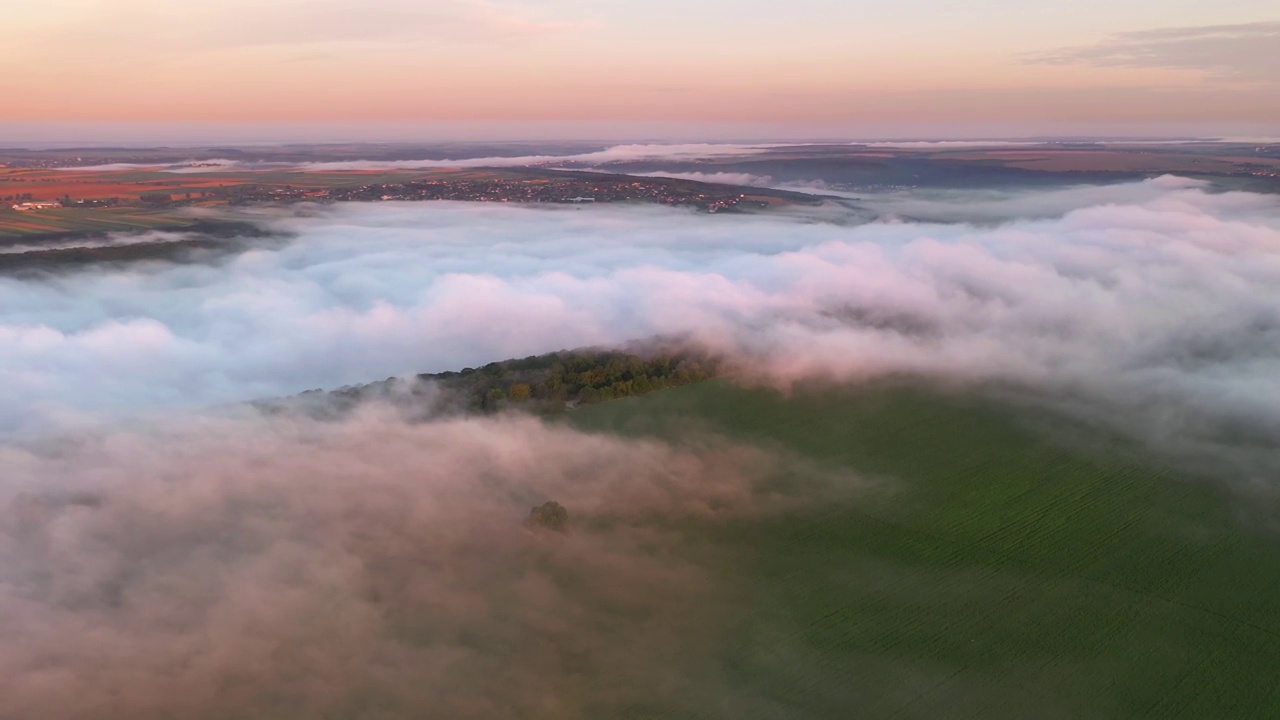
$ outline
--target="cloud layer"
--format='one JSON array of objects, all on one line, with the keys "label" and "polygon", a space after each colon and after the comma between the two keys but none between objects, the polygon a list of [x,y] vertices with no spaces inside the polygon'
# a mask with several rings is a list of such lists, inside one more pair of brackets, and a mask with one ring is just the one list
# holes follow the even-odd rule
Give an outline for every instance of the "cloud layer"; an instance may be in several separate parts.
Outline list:
[{"label": "cloud layer", "polygon": [[[199,414],[180,410],[584,345],[677,333],[732,356],[744,378],[785,385],[798,381],[848,382],[903,374],[1029,389],[1065,408],[1181,449],[1227,454],[1239,480],[1272,488],[1280,425],[1280,203],[1274,196],[1209,192],[1200,182],[1163,178],[1139,184],[1047,192],[892,194],[870,199],[881,222],[837,205],[802,212],[715,216],[657,207],[537,208],[455,204],[364,204],[257,211],[257,220],[296,234],[293,243],[252,249],[214,264],[152,264],[90,268],[63,275],[0,277],[0,661],[0,716],[49,720],[198,718],[303,719],[330,713],[385,718],[615,717],[634,707],[739,718],[777,710],[726,669],[738,622],[752,614],[744,568],[754,547],[725,541],[727,528],[867,497],[868,482],[815,468],[771,450],[697,436],[683,446],[586,434],[519,416],[405,423],[390,408],[366,407],[342,423],[255,415],[242,406]],[[529,508],[552,498],[570,509],[568,535],[523,526]],[[904,214],[930,215],[932,224],[894,220]]]},{"label": "cloud layer", "polygon": [[748,156],[768,152],[775,145],[752,145],[709,143],[687,144],[633,144],[612,146],[601,150],[583,153],[562,155],[504,156],[444,159],[391,161],[373,161],[365,160],[305,163],[297,167],[308,170],[419,169],[449,167],[475,168],[480,167],[520,167],[534,165],[581,164],[592,165],[651,160],[685,161],[724,157]]},{"label": "cloud layer", "polygon": [[0,245],[0,255],[82,248],[104,248],[153,243],[179,243],[198,238],[196,234],[176,232],[152,231],[137,233],[112,233],[100,238],[61,240],[25,244],[20,241]]},{"label": "cloud layer", "polygon": [[198,163],[155,165],[125,163],[59,168],[68,171],[114,171],[148,169],[181,174],[212,173],[240,170],[285,169],[320,172],[327,171],[408,170],[445,168],[487,168],[572,165],[596,166],[637,161],[694,161],[718,158],[757,155],[787,145],[762,145],[719,143],[660,144],[615,145],[588,152],[540,155],[459,156],[408,160],[376,160],[364,159],[294,163],[282,162],[245,162],[223,159],[203,160]]},{"label": "cloud layer", "polygon": [[[748,700],[725,685],[718,659],[734,623],[749,610],[724,563],[742,559],[710,538],[713,529],[859,491],[857,482],[789,471],[761,451],[721,444],[680,451],[656,442],[585,435],[528,419],[462,420],[410,426],[375,409],[343,424],[245,418],[186,419],[142,431],[119,431],[26,450],[0,448],[0,600],[0,694],[5,718],[136,720],[239,718],[282,720],[330,716],[394,718],[614,717],[633,706],[720,711]],[[551,498],[569,508],[569,534],[523,526],[530,509]],[[793,478],[792,493],[777,485],[780,471]]]},{"label": "cloud layer", "polygon": [[1276,48],[1280,43],[1280,22],[1257,22],[1245,24],[1162,29],[1119,34],[1097,45],[1065,49],[1033,56],[1033,61],[1052,64],[1084,64],[1097,66],[1163,68],[1201,71],[1218,80],[1241,81],[1273,85],[1278,82],[1273,66]]},{"label": "cloud layer", "polygon": [[[139,266],[40,279],[0,278],[1,425],[6,433],[29,431],[89,414],[208,405],[427,371],[445,370],[568,347],[616,343],[658,334],[683,334],[751,361],[775,382],[818,376],[844,380],[907,372],[973,382],[1012,382],[1145,409],[1150,430],[1164,432],[1186,424],[1225,423],[1251,438],[1280,430],[1280,205],[1273,196],[1210,192],[1193,181],[1164,178],[1137,184],[1040,193],[892,195],[872,199],[887,220],[859,225],[860,214],[837,206],[799,215],[710,216],[656,207],[529,208],[447,204],[348,205],[316,210],[312,217],[261,217],[298,238],[286,247],[254,249],[217,265]],[[895,215],[982,223],[895,223]]]}]

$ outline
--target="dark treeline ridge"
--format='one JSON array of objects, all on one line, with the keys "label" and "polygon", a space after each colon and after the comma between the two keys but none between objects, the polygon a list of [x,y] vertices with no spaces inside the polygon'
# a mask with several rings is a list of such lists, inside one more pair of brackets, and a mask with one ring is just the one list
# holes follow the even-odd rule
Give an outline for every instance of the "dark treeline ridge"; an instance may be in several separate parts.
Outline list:
[{"label": "dark treeline ridge", "polygon": [[[205,262],[212,256],[239,252],[256,243],[287,238],[285,234],[269,230],[248,222],[199,220],[178,226],[109,233],[98,231],[72,232],[12,238],[0,238],[0,247],[30,247],[25,252],[0,252],[0,274],[15,273],[49,273],[67,270],[95,268],[105,264],[122,264],[149,261],[188,262]],[[157,233],[181,234],[183,238],[100,246],[41,248],[43,244],[81,240],[87,243],[117,235],[151,235]]]},{"label": "dark treeline ridge", "polygon": [[408,379],[397,378],[330,391],[312,390],[286,400],[257,404],[264,410],[300,409],[324,415],[341,415],[365,401],[383,401],[432,414],[447,413],[491,413],[509,409],[544,414],[559,413],[580,404],[597,403],[695,383],[715,377],[722,372],[722,362],[708,353],[684,348],[664,348],[644,351],[606,350],[574,350],[491,363],[479,368],[466,368],[460,371],[418,375]]},{"label": "dark treeline ridge", "polygon": [[151,232],[179,232],[195,234],[217,239],[232,239],[240,237],[250,237],[257,238],[275,236],[281,233],[252,222],[237,220],[175,218],[173,225],[167,225],[110,230],[94,229],[0,235],[0,246],[26,245],[37,246],[44,243],[99,239],[121,234],[143,234]]}]

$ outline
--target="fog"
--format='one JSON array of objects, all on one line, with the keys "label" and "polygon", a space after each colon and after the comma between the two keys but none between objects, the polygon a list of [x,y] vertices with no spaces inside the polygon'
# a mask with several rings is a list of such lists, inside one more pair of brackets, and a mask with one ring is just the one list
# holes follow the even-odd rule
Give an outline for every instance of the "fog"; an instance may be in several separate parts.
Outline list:
[{"label": "fog", "polygon": [[257,162],[246,162],[228,159],[199,160],[199,164],[127,163],[129,162],[68,166],[54,168],[58,170],[68,172],[123,172],[139,170],[154,170],[182,174],[216,173],[244,169],[259,169],[286,168],[290,165],[283,163]]},{"label": "fog", "polygon": [[1192,181],[1163,178],[1121,186],[1000,195],[981,193],[889,198],[878,202],[895,213],[982,219],[982,223],[855,222],[865,213],[832,206],[825,216],[850,222],[820,222],[805,214],[710,215],[659,207],[534,208],[465,204],[356,204],[260,213],[258,220],[297,237],[284,247],[258,248],[210,265],[136,265],[38,278],[0,277],[0,429],[23,434],[88,416],[199,407],[413,373],[456,369],[514,356],[663,335],[681,335],[740,358],[778,384],[813,376],[849,381],[905,372],[970,382],[1002,381],[1160,409],[1162,418],[1226,418],[1262,433],[1280,428],[1280,204],[1274,196],[1212,192]]},{"label": "fog", "polygon": [[[654,206],[527,207],[452,203],[388,203],[256,209],[248,217],[289,237],[203,263],[149,262],[0,278],[0,699],[0,718],[223,718],[614,717],[634,707],[739,717],[771,708],[725,664],[735,626],[751,609],[746,566],[752,544],[726,540],[758,521],[854,501],[895,481],[832,474],[776,450],[694,433],[683,446],[585,433],[530,418],[497,416],[407,423],[389,409],[370,405],[341,423],[256,414],[233,403],[562,349],[676,335],[726,356],[738,380],[793,390],[797,383],[856,383],[891,377],[1006,390],[1193,458],[1224,460],[1233,482],[1272,487],[1280,432],[1280,199],[1162,178],[1128,185],[1021,192],[894,193],[784,212],[715,215]],[[530,508],[551,499],[569,508],[568,534],[525,526]]]},{"label": "fog", "polygon": [[655,171],[657,172],[627,173],[641,177],[654,177],[690,180],[700,182],[769,187],[773,184],[772,177],[747,173],[729,172],[671,172]]},{"label": "fog", "polygon": [[[192,418],[21,449],[0,449],[0,629],[0,717],[50,720],[208,718],[422,718],[611,717],[633,706],[721,712],[753,702],[750,688],[730,688],[720,661],[732,627],[749,609],[734,569],[748,560],[743,547],[713,540],[726,527],[860,493],[862,481],[790,467],[776,454],[714,442],[679,451],[659,443],[586,435],[521,418],[475,419],[409,425],[377,408],[341,424],[245,417]],[[568,533],[525,525],[531,506],[560,500],[571,514]]]},{"label": "fog", "polygon": [[617,145],[593,152],[562,155],[471,157],[430,160],[374,161],[364,160],[305,163],[299,167],[315,171],[327,170],[408,169],[451,167],[473,168],[480,167],[518,167],[532,165],[575,163],[591,165],[649,160],[681,161],[762,154],[777,146],[710,143],[687,144],[639,144]]},{"label": "fog", "polygon": [[198,164],[157,164],[117,163],[59,168],[68,171],[118,171],[150,168],[174,173],[213,173],[237,170],[286,169],[313,171],[408,170],[446,168],[489,168],[571,164],[595,166],[636,161],[693,161],[716,158],[758,155],[776,148],[786,148],[788,144],[669,143],[665,144],[629,144],[615,145],[587,152],[561,154],[476,156],[465,154],[440,158],[393,160],[377,160],[363,159],[291,163],[285,162],[247,162],[225,159],[203,160]]},{"label": "fog", "polygon": [[957,149],[990,147],[1049,146],[1067,144],[1112,145],[1182,145],[1212,143],[1254,142],[1256,140],[1261,144],[1266,144],[1269,139],[1263,138],[1248,139],[1237,137],[1204,137],[1184,135],[1180,137],[1164,139],[1154,139],[1143,137],[1077,137],[1063,136],[1058,138],[1046,137],[1024,140],[919,140],[854,142],[853,145],[877,148],[916,149]]},{"label": "fog", "polygon": [[[852,193],[829,190],[821,183],[806,185],[793,184],[786,187],[859,199],[867,207],[884,216],[931,222],[963,222],[981,224],[995,224],[1020,219],[1047,219],[1096,206],[1120,206],[1147,205],[1175,198],[1180,190],[1206,189],[1208,185],[1203,181],[1171,176],[1163,176],[1142,182],[1107,185],[1081,185],[1050,189],[914,189]],[[1214,212],[1222,212],[1228,209],[1224,204]]]},{"label": "fog", "polygon": [[1007,140],[906,140],[902,141],[884,141],[854,142],[853,145],[874,148],[912,149],[946,149],[969,148],[1038,146],[1045,145],[1048,141],[1038,140],[1012,141]]},{"label": "fog", "polygon": [[15,241],[10,244],[0,244],[0,254],[18,254],[33,252],[74,249],[82,248],[87,249],[117,247],[141,244],[168,243],[179,243],[197,239],[198,235],[192,233],[157,231],[150,232],[110,233],[101,237],[84,238],[26,243]]}]

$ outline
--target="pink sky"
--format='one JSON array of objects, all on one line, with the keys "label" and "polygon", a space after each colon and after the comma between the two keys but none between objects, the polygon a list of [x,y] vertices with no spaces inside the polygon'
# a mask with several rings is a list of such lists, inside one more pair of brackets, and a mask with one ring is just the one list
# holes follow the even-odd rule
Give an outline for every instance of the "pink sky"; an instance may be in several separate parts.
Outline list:
[{"label": "pink sky", "polygon": [[1087,0],[1053,9],[1000,0],[978,3],[797,0],[786,5],[752,0],[689,3],[564,0],[519,3],[496,0],[390,0],[375,4],[330,0],[232,0],[202,5],[164,0],[47,0],[7,11],[0,47],[0,135],[54,133],[58,127],[165,126],[247,127],[420,128],[427,134],[486,127],[497,136],[539,136],[558,125],[590,135],[628,135],[647,127],[657,136],[737,134],[838,136],[1115,133],[1194,134],[1280,132],[1280,79],[1271,68],[1280,39],[1280,13],[1270,1],[1232,0],[1211,4],[1186,0]]}]

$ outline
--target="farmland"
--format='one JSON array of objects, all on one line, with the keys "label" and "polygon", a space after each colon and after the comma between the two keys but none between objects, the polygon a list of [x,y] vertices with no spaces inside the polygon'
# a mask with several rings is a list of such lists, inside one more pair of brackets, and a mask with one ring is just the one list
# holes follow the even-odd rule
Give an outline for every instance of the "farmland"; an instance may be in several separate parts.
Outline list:
[{"label": "farmland", "polygon": [[440,169],[405,171],[346,170],[318,172],[294,168],[267,168],[186,173],[132,168],[124,170],[0,168],[0,240],[38,236],[96,235],[116,231],[181,228],[192,224],[191,213],[206,208],[231,205],[442,200],[473,202],[550,203],[593,202],[644,202],[696,207],[706,211],[761,209],[800,202],[816,204],[822,199],[808,194],[668,178],[634,178],[623,175],[531,169]]},{"label": "farmland", "polygon": [[[225,203],[224,194],[237,188],[281,186],[306,190],[325,190],[356,187],[376,182],[399,182],[427,176],[440,179],[469,179],[488,176],[476,171],[385,172],[373,173],[360,171],[321,173],[283,170],[261,171],[215,172],[184,174],[145,170],[53,170],[0,168],[0,198],[8,198],[0,207],[0,241],[45,236],[85,235],[155,229],[183,229],[195,221],[178,208],[143,204],[141,200],[144,195],[166,195],[185,206],[213,206]],[[88,201],[87,205],[23,212],[10,209],[9,205],[20,200],[59,201],[65,198]]]},{"label": "farmland", "polygon": [[714,381],[575,410],[568,420],[584,429],[699,443],[717,435],[874,480],[867,491],[793,512],[706,530],[725,550],[721,568],[746,606],[723,635],[719,661],[735,691],[734,717],[891,718],[1272,718],[1280,712],[1280,542],[1259,517],[1269,516],[1269,497],[1246,514],[1229,481],[1183,477],[1119,439],[974,396],[895,386],[796,394],[791,398]]},{"label": "farmland", "polygon": [[475,172],[463,173],[449,171],[411,172],[305,172],[293,170],[248,170],[181,174],[156,170],[60,170],[0,169],[0,197],[28,194],[35,200],[57,200],[69,195],[76,199],[97,199],[115,197],[131,201],[146,193],[164,192],[176,196],[195,195],[216,190],[247,185],[290,185],[302,188],[319,189],[354,186],[372,182],[395,182],[427,176],[481,175]]},{"label": "farmland", "polygon": [[192,219],[161,211],[127,207],[123,208],[62,208],[35,212],[21,213],[10,210],[0,210],[0,239],[20,239],[27,236],[38,236],[77,233],[98,233],[165,228],[177,229],[192,223]]}]

